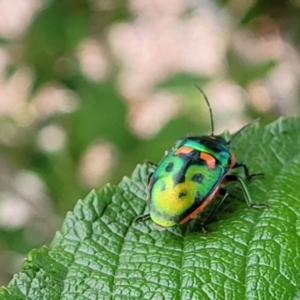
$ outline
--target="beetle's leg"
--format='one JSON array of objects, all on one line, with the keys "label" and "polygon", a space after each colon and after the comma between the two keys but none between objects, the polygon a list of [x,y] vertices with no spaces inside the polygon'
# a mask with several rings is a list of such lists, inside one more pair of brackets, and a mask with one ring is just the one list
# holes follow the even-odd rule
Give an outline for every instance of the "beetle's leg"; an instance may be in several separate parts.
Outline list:
[{"label": "beetle's leg", "polygon": [[219,202],[208,215],[202,222],[201,224],[202,228],[202,231],[206,234],[210,233],[209,232],[206,227],[206,225],[209,221],[211,218],[219,208],[224,201],[228,196],[229,194],[224,188],[220,188],[219,190],[219,194],[223,196],[221,200]]},{"label": "beetle's leg", "polygon": [[148,175],[147,184],[148,186],[153,175],[153,172],[152,172]]},{"label": "beetle's leg", "polygon": [[[262,203],[263,204],[253,202],[247,187],[244,182],[242,178],[236,175],[228,175],[225,177],[228,182],[233,181],[237,181],[240,183],[245,199],[248,206],[254,208],[269,208],[269,205]],[[250,179],[252,175],[259,175],[257,174],[249,175],[248,173],[248,178],[250,175]],[[247,175],[245,171],[246,177]]]},{"label": "beetle's leg", "polygon": [[154,163],[148,160],[146,160],[143,162],[149,166],[156,167],[157,167],[157,164]]},{"label": "beetle's leg", "polygon": [[234,168],[243,167],[245,175],[248,180],[254,177],[259,176],[264,176],[264,173],[259,173],[251,174],[250,175],[249,170],[247,166],[244,162],[238,162],[232,167]]},{"label": "beetle's leg", "polygon": [[138,222],[146,220],[150,218],[150,214],[145,214],[143,215],[138,216],[134,219],[133,223],[138,223]]},{"label": "beetle's leg", "polygon": [[[145,162],[148,166],[156,168],[157,166],[158,165],[154,163],[149,161],[145,161]],[[152,177],[154,172],[150,172],[148,176],[147,183],[147,185],[149,185],[151,178]]]}]

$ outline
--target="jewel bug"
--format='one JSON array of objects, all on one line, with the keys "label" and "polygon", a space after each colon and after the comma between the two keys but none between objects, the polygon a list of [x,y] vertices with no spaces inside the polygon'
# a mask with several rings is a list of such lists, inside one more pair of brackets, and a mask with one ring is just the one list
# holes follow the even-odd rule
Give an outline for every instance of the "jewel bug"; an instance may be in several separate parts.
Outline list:
[{"label": "jewel bug", "polygon": [[229,194],[222,185],[228,182],[237,181],[241,186],[247,205],[254,208],[267,208],[268,204],[259,204],[253,202],[246,185],[244,181],[240,176],[230,173],[231,169],[243,168],[246,179],[250,179],[256,176],[263,175],[262,173],[254,174],[250,174],[248,168],[245,163],[236,161],[234,154],[230,149],[230,144],[233,138],[245,128],[254,122],[247,124],[235,133],[230,139],[214,134],[214,126],[212,110],[208,99],[203,91],[197,86],[196,86],[203,95],[209,110],[211,127],[211,134],[208,136],[192,136],[183,138],[177,141],[171,150],[167,152],[163,158],[157,165],[153,164],[155,170],[150,175],[148,179],[147,194],[147,199],[149,210],[149,214],[143,215],[136,218],[135,222],[145,219],[151,218],[156,228],[161,230],[179,224],[183,224],[191,219],[204,210],[217,194],[223,197],[201,224],[204,232],[208,231],[204,226],[228,196]]}]

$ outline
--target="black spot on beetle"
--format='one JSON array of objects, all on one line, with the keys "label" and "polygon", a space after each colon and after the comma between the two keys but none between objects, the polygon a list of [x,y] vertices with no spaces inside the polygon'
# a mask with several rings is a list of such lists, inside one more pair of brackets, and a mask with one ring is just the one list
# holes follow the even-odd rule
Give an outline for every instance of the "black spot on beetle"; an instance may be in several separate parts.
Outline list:
[{"label": "black spot on beetle", "polygon": [[178,185],[177,184],[185,182],[185,174],[181,171],[180,171],[174,175],[173,178],[174,186]]},{"label": "black spot on beetle", "polygon": [[197,183],[202,183],[202,182],[204,178],[203,174],[199,173],[195,174],[194,174],[191,180]]},{"label": "black spot on beetle", "polygon": [[197,192],[195,196],[195,203],[199,204],[198,205],[202,203],[202,201],[203,203],[205,199],[203,198],[200,192]]},{"label": "black spot on beetle", "polygon": [[182,198],[186,196],[187,194],[187,192],[185,191],[181,191],[180,193],[179,191],[178,198]]},{"label": "black spot on beetle", "polygon": [[173,162],[171,162],[166,166],[165,171],[167,172],[171,172],[172,171],[174,166]]}]

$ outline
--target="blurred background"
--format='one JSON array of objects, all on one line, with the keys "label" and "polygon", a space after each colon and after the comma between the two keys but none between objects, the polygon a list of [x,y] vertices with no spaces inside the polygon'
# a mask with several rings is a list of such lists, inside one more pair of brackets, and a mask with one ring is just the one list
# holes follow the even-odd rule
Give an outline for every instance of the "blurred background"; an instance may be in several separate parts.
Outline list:
[{"label": "blurred background", "polygon": [[299,111],[299,88],[300,0],[275,1],[227,0],[132,0],[128,1],[92,0],[0,0],[0,285],[7,284],[20,267],[29,250],[50,242],[68,210],[72,210],[78,199],[82,198],[93,188],[97,189],[108,182],[118,183],[124,175],[130,175],[136,164],[149,160],[157,162],[178,138],[191,134],[208,134],[210,130],[208,110],[199,91],[193,85],[193,81],[201,86],[209,98],[214,114],[216,134],[228,129],[233,132],[246,123],[258,117],[267,123],[281,116],[296,115]]}]

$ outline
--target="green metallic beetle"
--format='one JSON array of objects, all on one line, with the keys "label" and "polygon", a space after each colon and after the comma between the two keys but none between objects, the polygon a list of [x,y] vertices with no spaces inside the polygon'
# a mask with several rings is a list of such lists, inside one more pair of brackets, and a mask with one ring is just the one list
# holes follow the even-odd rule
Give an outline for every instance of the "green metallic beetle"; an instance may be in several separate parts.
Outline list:
[{"label": "green metallic beetle", "polygon": [[204,231],[206,231],[205,225],[210,218],[223,202],[229,194],[221,185],[230,181],[239,181],[248,206],[256,208],[267,208],[268,204],[258,204],[253,202],[246,186],[242,178],[236,175],[231,175],[227,173],[231,170],[242,166],[247,180],[255,176],[262,175],[262,173],[250,175],[247,166],[241,162],[237,162],[234,155],[230,149],[230,143],[232,139],[246,127],[253,123],[253,122],[243,127],[228,140],[220,136],[214,135],[214,128],[212,111],[208,99],[202,90],[197,86],[199,90],[203,95],[209,109],[211,124],[211,136],[195,136],[183,138],[177,141],[171,150],[169,150],[157,166],[153,164],[156,168],[154,172],[149,176],[148,182],[147,199],[150,213],[136,218],[136,222],[150,217],[154,223],[155,227],[161,230],[179,224],[183,224],[193,218],[205,208],[213,199],[217,193],[223,196],[218,204],[201,224]]}]

